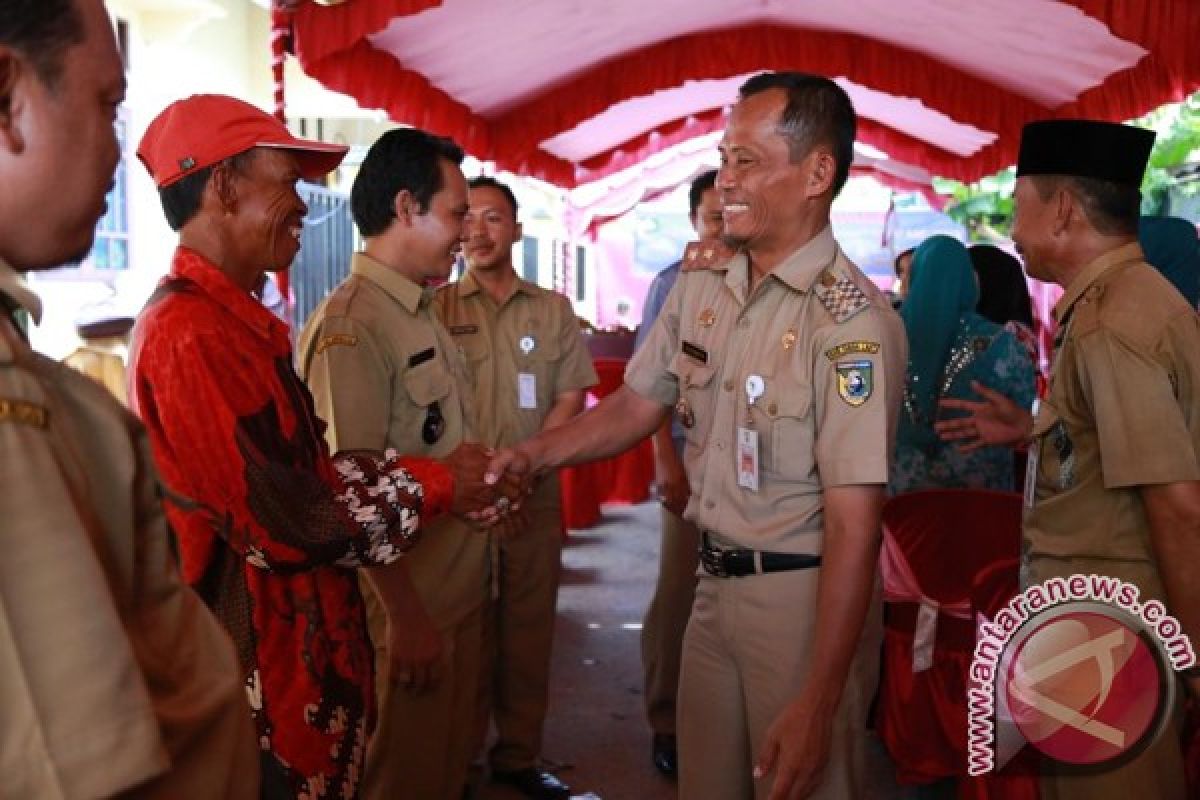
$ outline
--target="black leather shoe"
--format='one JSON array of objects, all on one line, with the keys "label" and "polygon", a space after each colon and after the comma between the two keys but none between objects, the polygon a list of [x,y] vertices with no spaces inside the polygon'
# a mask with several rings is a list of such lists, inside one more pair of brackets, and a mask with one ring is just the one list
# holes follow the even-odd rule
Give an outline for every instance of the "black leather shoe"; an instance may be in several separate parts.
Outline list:
[{"label": "black leather shoe", "polygon": [[531,767],[525,769],[513,771],[492,773],[492,780],[513,787],[532,800],[567,800],[570,796],[570,789],[553,774]]},{"label": "black leather shoe", "polygon": [[652,758],[655,768],[664,775],[673,778],[677,775],[678,761],[676,736],[668,734],[654,734],[652,745]]}]

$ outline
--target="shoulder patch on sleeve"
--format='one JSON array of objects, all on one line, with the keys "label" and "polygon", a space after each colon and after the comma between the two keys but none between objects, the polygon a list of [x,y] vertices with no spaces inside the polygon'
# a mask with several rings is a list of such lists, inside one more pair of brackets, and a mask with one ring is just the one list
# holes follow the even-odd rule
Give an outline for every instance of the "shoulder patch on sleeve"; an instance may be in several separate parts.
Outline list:
[{"label": "shoulder patch on sleeve", "polygon": [[825,355],[830,361],[834,361],[847,355],[852,354],[878,354],[881,348],[880,342],[860,340],[856,340],[842,343],[825,351]]},{"label": "shoulder patch on sleeve", "polygon": [[320,354],[331,347],[340,346],[346,346],[353,347],[358,345],[358,336],[353,334],[331,334],[320,339],[315,349],[315,354]]},{"label": "shoulder patch on sleeve", "polygon": [[842,323],[851,318],[869,306],[871,302],[866,295],[854,282],[843,276],[839,276],[827,269],[821,275],[814,287],[814,291],[820,301],[833,317],[836,323]]},{"label": "shoulder patch on sleeve", "polygon": [[25,401],[8,399],[0,397],[0,424],[10,423],[21,424],[36,428],[43,429],[47,427],[49,414],[45,407]]},{"label": "shoulder patch on sleeve", "polygon": [[681,263],[681,271],[686,272],[716,268],[722,266],[732,259],[736,253],[722,242],[716,241],[693,241],[686,246]]}]

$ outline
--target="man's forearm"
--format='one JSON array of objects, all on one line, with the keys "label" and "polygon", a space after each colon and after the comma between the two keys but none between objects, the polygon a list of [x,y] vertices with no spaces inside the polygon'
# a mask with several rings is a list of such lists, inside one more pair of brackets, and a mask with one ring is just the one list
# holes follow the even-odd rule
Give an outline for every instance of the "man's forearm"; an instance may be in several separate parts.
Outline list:
[{"label": "man's forearm", "polygon": [[580,413],[584,409],[585,394],[584,390],[572,390],[558,395],[554,404],[544,419],[540,431],[546,431],[561,426]]},{"label": "man's forearm", "polygon": [[603,399],[598,405],[576,417],[568,424],[538,434],[520,445],[519,449],[525,452],[535,470],[561,467],[609,457],[622,453],[650,434],[661,422],[668,408],[641,396],[623,385],[618,391]]},{"label": "man's forearm", "polygon": [[401,622],[410,618],[415,614],[425,614],[425,608],[409,574],[407,564],[403,558],[386,566],[364,568],[364,571],[375,590],[390,622]]},{"label": "man's forearm", "polygon": [[672,425],[673,415],[668,413],[663,420],[662,424],[654,431],[652,438],[656,461],[661,464],[668,459],[678,459],[678,454],[675,448],[672,432]]},{"label": "man's forearm", "polygon": [[1163,485],[1142,487],[1142,496],[1151,530],[1151,543],[1165,591],[1170,612],[1180,623],[1198,656],[1200,656],[1200,580],[1196,579],[1195,570],[1200,561],[1200,482],[1191,481]]},{"label": "man's forearm", "polygon": [[864,622],[870,609],[876,580],[880,539],[879,516],[884,497],[882,487],[859,486],[855,487],[836,487],[826,491],[825,531],[818,591],[812,667],[803,691],[832,713],[840,700],[847,676],[858,646]]}]

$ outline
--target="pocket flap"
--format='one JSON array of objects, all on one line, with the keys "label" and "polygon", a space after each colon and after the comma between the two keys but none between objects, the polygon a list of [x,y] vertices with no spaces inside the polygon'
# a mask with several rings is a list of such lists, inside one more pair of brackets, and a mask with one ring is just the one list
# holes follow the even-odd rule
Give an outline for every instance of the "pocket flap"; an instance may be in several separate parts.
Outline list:
[{"label": "pocket flap", "polygon": [[673,358],[669,371],[678,378],[680,391],[689,388],[705,388],[710,384],[716,372],[715,367],[700,363],[686,354],[679,353]]},{"label": "pocket flap", "polygon": [[436,401],[440,401],[448,395],[452,387],[452,378],[442,364],[437,362],[431,362],[408,370],[403,377],[405,387],[413,403],[418,406],[425,407]]},{"label": "pocket flap", "polygon": [[1060,421],[1060,417],[1054,408],[1047,401],[1042,401],[1034,421],[1032,435],[1035,439],[1044,435],[1053,428],[1056,423]]}]

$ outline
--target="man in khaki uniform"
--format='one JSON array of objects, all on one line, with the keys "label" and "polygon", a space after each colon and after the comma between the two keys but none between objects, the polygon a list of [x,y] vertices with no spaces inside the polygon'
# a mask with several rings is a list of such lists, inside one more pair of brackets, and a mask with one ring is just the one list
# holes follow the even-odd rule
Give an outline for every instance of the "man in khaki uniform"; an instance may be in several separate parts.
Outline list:
[{"label": "man in khaki uniform", "polygon": [[[482,443],[491,447],[511,446],[538,432],[564,423],[583,409],[585,389],[598,381],[569,300],[519,278],[512,264],[512,246],[523,234],[517,219],[517,201],[510,188],[489,177],[469,181],[469,209],[464,230],[464,254],[469,268],[461,281],[443,286],[437,294],[438,314],[466,357],[473,382],[478,431]],[[498,738],[489,755],[493,779],[513,785],[531,798],[566,798],[570,791],[555,776],[538,768],[546,706],[563,533],[558,476],[549,474],[524,503],[524,520],[519,530],[491,535],[493,591],[486,618],[487,656],[484,679],[481,733],[485,731],[489,713],[495,720]]]},{"label": "man in khaki uniform", "polygon": [[608,456],[652,432],[672,405],[687,430],[686,464],[692,495],[685,515],[703,531],[702,574],[685,641],[679,701],[680,796],[691,800],[784,797],[857,798],[863,796],[865,719],[876,676],[881,630],[876,591],[879,521],[906,360],[905,332],[887,300],[840,251],[829,227],[830,205],[848,176],[856,122],[845,92],[825,78],[797,73],[766,73],[744,84],[720,146],[722,163],[716,183],[722,199],[725,236],[743,248],[733,259],[681,275],[644,347],[628,366],[626,386],[574,422],[498,455],[490,467],[494,476]]},{"label": "man in khaki uniform", "polygon": [[[313,312],[298,341],[300,372],[311,389],[332,451],[394,449],[407,455],[446,458],[463,442],[474,438],[468,379],[460,351],[435,316],[428,281],[448,277],[457,255],[467,203],[466,182],[459,167],[464,153],[452,142],[412,128],[387,132],[370,148],[352,188],[351,203],[355,221],[365,240],[365,250],[353,255],[350,276]],[[370,570],[364,584],[370,632],[376,652],[380,720],[370,743],[363,792],[371,800],[436,800],[461,797],[471,757],[487,583],[487,538],[462,519],[447,518],[431,525],[421,546],[396,564]]]},{"label": "man in khaki uniform", "polygon": [[82,375],[32,351],[11,317],[21,307],[38,320],[42,305],[19,274],[80,259],[88,252],[118,156],[111,115],[124,96],[124,75],[109,20],[100,0],[41,0],[0,9],[0,105],[6,109],[0,125],[0,347],[0,530],[4,555],[0,562],[0,761],[4,796],[26,798],[124,797],[167,798],[257,798],[259,793],[258,754],[232,642],[178,573],[169,530],[158,502],[160,489],[144,430],[104,389]]},{"label": "man in khaki uniform", "polygon": [[[657,492],[662,506],[661,517],[662,531],[658,579],[642,625],[641,645],[647,718],[653,733],[651,755],[655,768],[673,778],[677,772],[676,707],[683,638],[695,594],[700,535],[695,525],[683,517],[691,492],[682,458],[686,439],[685,430],[673,413],[653,435]],[[693,180],[689,190],[689,219],[701,242],[707,244],[719,241],[723,224],[720,200],[715,186],[716,170],[705,171]],[[644,304],[642,322],[637,331],[635,350],[644,344],[682,268],[682,260],[663,269],[650,283]]]},{"label": "man in khaki uniform", "polygon": [[[1122,125],[1082,120],[1032,122],[1023,132],[1017,175],[1013,236],[1031,277],[1059,284],[1066,290],[1053,311],[1058,328],[1049,392],[1034,420],[985,389],[983,402],[953,404],[973,415],[941,426],[943,435],[967,443],[1015,442],[1032,435],[1030,469],[1026,483],[1022,585],[1026,588],[1057,576],[1095,574],[1116,577],[1139,586],[1142,602],[1154,598],[1164,602],[1193,642],[1200,641],[1200,587],[1193,575],[1200,558],[1200,318],[1176,290],[1145,260],[1137,239],[1141,179],[1154,137],[1152,132]],[[1186,797],[1178,712],[1148,750],[1118,766],[1078,767],[1048,763],[1042,787],[1044,798],[1122,798],[1135,795],[1170,800]],[[1193,672],[1185,680],[1200,697],[1200,676]]]},{"label": "man in khaki uniform", "polygon": [[130,317],[114,316],[77,322],[76,331],[83,343],[63,359],[64,363],[88,376],[103,386],[124,405],[128,406],[127,383],[127,368],[130,332],[135,321]]}]

